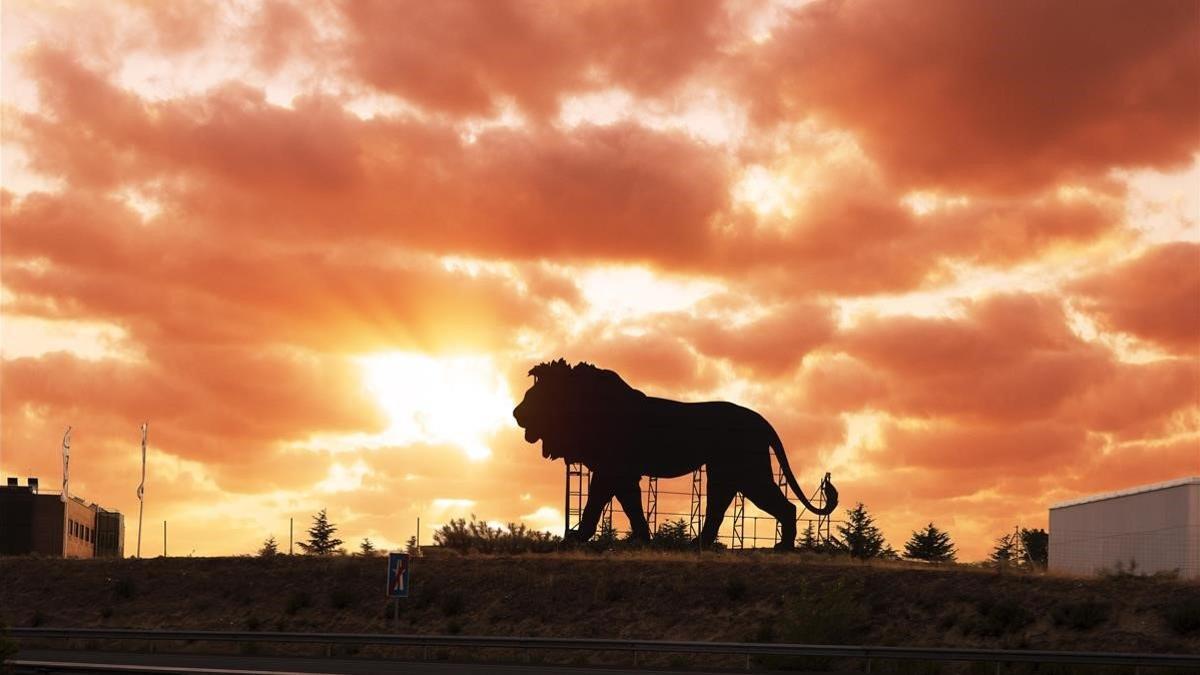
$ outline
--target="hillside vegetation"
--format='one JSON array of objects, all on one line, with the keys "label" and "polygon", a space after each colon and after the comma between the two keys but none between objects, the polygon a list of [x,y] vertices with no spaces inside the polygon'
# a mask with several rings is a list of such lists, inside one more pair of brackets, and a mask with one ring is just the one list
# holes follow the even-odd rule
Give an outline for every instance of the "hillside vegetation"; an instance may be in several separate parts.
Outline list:
[{"label": "hillside vegetation", "polygon": [[11,626],[132,627],[279,631],[382,632],[947,646],[1194,653],[1200,651],[1200,583],[1126,576],[1087,580],[956,567],[847,563],[797,555],[751,554],[679,554],[459,556],[440,551],[413,561],[411,598],[401,601],[398,621],[390,620],[384,595],[384,558],[297,556],[123,560],[0,559],[0,620]]}]

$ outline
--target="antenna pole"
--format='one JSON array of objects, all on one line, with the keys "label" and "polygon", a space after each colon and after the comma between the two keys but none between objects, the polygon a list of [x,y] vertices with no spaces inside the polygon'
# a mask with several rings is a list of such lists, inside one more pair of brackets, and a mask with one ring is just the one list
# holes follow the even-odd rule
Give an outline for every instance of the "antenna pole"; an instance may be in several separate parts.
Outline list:
[{"label": "antenna pole", "polygon": [[69,461],[70,439],[72,427],[68,426],[65,432],[62,440],[63,480],[62,490],[60,498],[63,504],[62,531],[62,555],[65,560],[67,556],[68,531],[69,515],[67,504],[69,497]]},{"label": "antenna pole", "polygon": [[144,491],[146,460],[147,444],[148,422],[144,422],[140,427],[141,435],[141,453],[142,459],[141,482],[138,487],[137,494],[139,501],[139,513],[136,557],[140,558],[140,550],[143,519],[144,499]]}]

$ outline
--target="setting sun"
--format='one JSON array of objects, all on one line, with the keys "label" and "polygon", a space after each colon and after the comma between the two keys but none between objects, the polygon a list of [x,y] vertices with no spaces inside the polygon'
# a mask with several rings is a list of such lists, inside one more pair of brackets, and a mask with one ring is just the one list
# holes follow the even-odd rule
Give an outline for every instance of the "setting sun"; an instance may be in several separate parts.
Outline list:
[{"label": "setting sun", "polygon": [[393,352],[359,358],[368,390],[388,416],[390,424],[380,440],[399,445],[419,442],[452,444],[463,449],[472,460],[483,460],[492,454],[485,437],[510,421],[509,412],[514,406],[503,379],[489,358],[468,356],[434,357],[417,354]]}]

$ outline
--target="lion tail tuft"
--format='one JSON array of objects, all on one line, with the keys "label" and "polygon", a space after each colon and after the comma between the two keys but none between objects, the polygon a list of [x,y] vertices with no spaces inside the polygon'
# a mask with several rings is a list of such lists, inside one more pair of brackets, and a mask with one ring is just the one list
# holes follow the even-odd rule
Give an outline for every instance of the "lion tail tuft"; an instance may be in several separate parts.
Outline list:
[{"label": "lion tail tuft", "polygon": [[829,515],[835,510],[838,504],[838,491],[830,479],[830,474],[826,473],[820,486],[824,499],[824,506],[817,508],[806,497],[789,465],[782,442],[777,433],[769,423],[766,424],[770,434],[769,443],[776,456],[782,471],[790,487],[808,511],[818,515]]}]

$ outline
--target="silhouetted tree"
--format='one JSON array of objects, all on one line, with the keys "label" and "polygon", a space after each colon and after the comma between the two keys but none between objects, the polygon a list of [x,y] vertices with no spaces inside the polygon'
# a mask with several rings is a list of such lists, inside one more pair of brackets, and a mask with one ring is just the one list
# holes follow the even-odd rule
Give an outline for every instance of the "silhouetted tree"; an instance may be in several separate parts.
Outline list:
[{"label": "silhouetted tree", "polygon": [[906,542],[904,557],[916,560],[923,560],[933,562],[953,562],[956,558],[956,550],[948,533],[937,528],[930,522],[924,530],[914,531],[908,542]]},{"label": "silhouetted tree", "polygon": [[407,540],[406,545],[406,552],[411,555],[417,555],[419,548],[417,542],[416,536],[414,535]]},{"label": "silhouetted tree", "polygon": [[1019,563],[1017,556],[1018,538],[1013,534],[1006,534],[997,539],[995,546],[990,556],[990,561],[998,565],[1002,565],[1015,564]]},{"label": "silhouetted tree", "polygon": [[1045,569],[1048,564],[1048,533],[1042,529],[1029,529],[1021,528],[1020,533],[1021,541],[1029,561],[1033,566]]},{"label": "silhouetted tree", "polygon": [[801,551],[814,552],[818,551],[820,547],[820,543],[817,539],[814,524],[810,520],[796,547]]},{"label": "silhouetted tree", "polygon": [[259,549],[258,554],[261,557],[270,557],[278,554],[278,546],[275,538],[272,534],[268,539],[265,540],[261,548]]},{"label": "silhouetted tree", "polygon": [[652,540],[652,545],[663,548],[677,550],[687,549],[691,547],[691,539],[688,524],[683,518],[662,523],[654,534]]},{"label": "silhouetted tree", "polygon": [[333,536],[337,529],[328,519],[325,508],[313,517],[313,526],[308,530],[309,542],[299,542],[299,546],[309,555],[328,555],[334,553],[342,546],[343,541]]},{"label": "silhouetted tree", "polygon": [[368,538],[364,538],[360,544],[360,555],[364,557],[375,557],[378,553],[376,548]]},{"label": "silhouetted tree", "polygon": [[602,523],[592,541],[593,545],[605,550],[611,549],[618,543],[618,534],[611,522]]},{"label": "silhouetted tree", "polygon": [[859,502],[853,509],[848,509],[846,522],[838,526],[840,537],[838,548],[852,557],[863,559],[882,558],[893,558],[897,555],[887,544],[882,534],[874,524],[874,520],[867,511],[863,503]]}]

